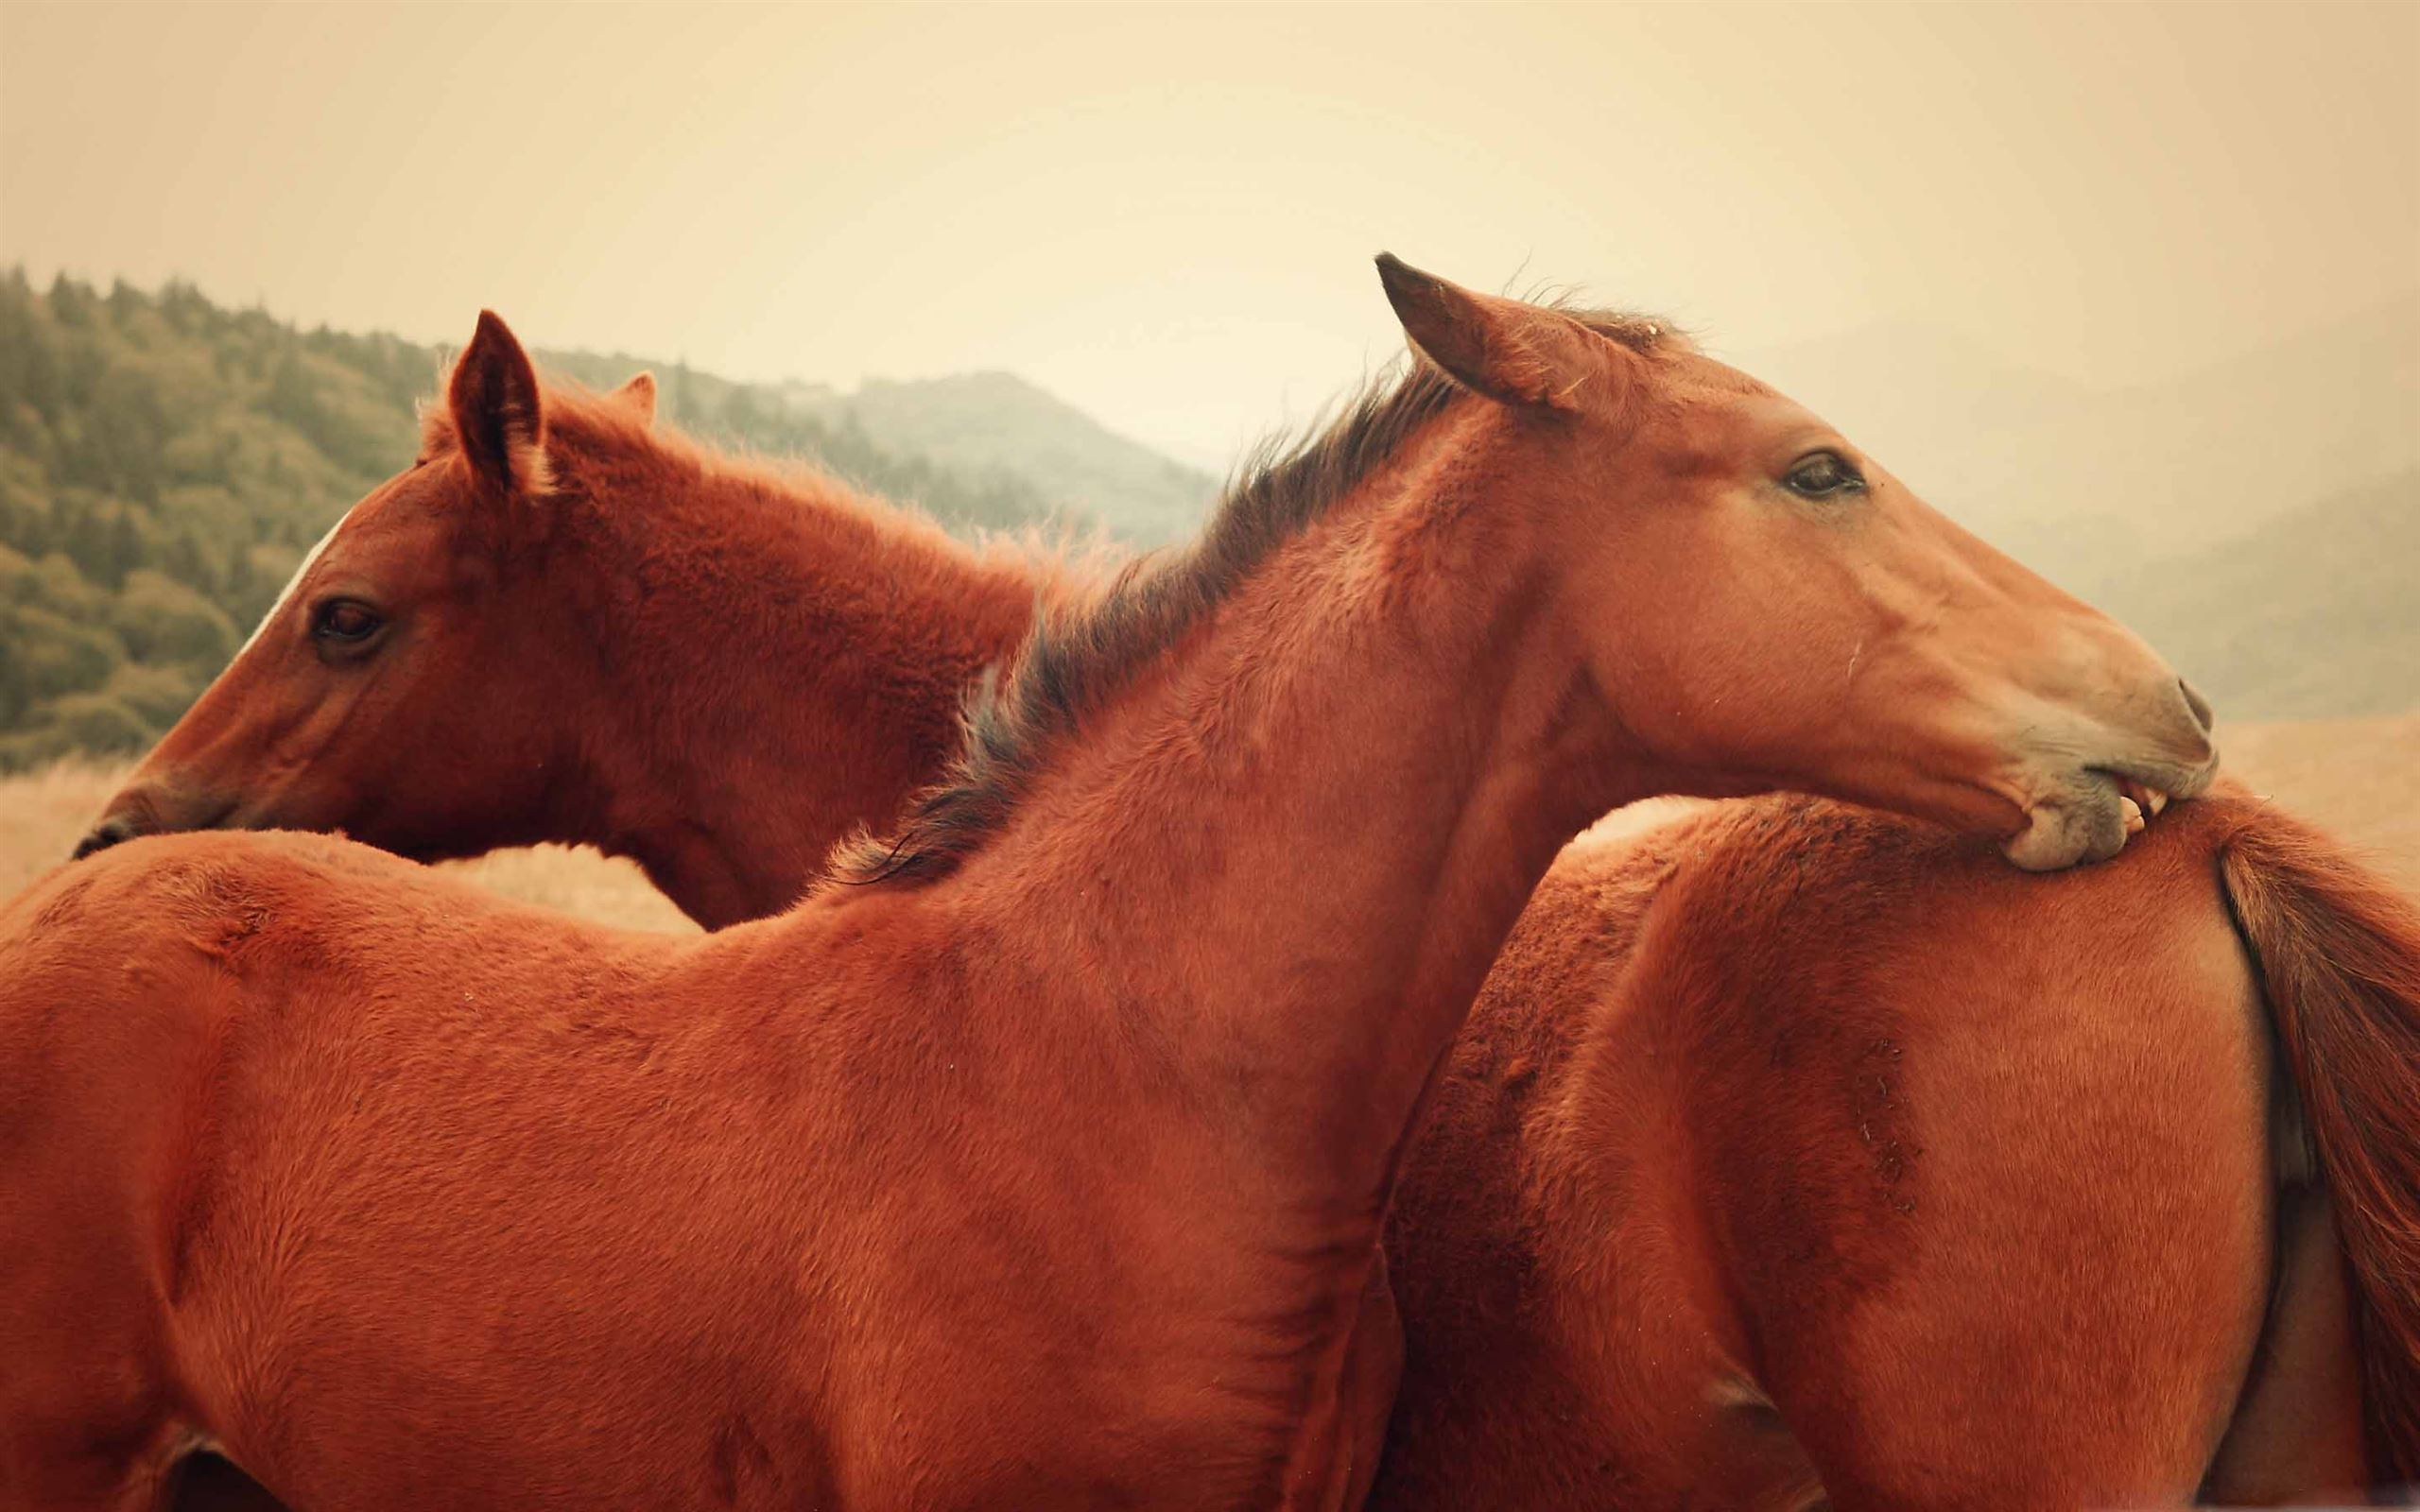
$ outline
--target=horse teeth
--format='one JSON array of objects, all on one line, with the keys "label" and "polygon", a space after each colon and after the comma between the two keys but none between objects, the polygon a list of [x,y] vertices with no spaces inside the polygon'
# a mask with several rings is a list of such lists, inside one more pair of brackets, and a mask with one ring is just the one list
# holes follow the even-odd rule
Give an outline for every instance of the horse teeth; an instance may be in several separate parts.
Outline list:
[{"label": "horse teeth", "polygon": [[2122,802],[2130,806],[2128,810],[2130,815],[2139,815],[2147,821],[2148,817],[2159,814],[2167,805],[2169,798],[2166,793],[2134,779],[2119,779],[2118,785]]}]

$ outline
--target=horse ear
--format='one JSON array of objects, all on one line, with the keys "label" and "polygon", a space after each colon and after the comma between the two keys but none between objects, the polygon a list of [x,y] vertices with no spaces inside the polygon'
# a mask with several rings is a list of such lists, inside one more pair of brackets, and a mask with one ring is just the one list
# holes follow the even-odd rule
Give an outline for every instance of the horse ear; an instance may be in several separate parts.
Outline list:
[{"label": "horse ear", "polygon": [[473,338],[457,362],[448,387],[448,403],[459,444],[475,471],[508,494],[539,490],[546,484],[544,416],[535,372],[527,354],[505,324],[492,311],[482,311]]},{"label": "horse ear", "polygon": [[1562,313],[1515,301],[1478,294],[1382,253],[1375,260],[1388,297],[1415,350],[1463,386],[1502,404],[1577,410],[1585,386],[1608,372],[1607,343]]},{"label": "horse ear", "polygon": [[643,370],[631,378],[613,391],[612,396],[634,409],[645,420],[651,424],[656,415],[658,393],[657,383],[651,372]]}]

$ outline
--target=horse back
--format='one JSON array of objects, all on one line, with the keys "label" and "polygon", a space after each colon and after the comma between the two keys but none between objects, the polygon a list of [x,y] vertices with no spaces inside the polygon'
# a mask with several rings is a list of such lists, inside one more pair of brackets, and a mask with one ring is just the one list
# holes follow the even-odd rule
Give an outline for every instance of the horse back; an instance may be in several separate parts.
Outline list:
[{"label": "horse back", "polygon": [[[1097,1034],[1077,1044],[987,1005],[1003,967],[908,894],[842,894],[828,919],[798,914],[699,938],[619,934],[511,904],[367,849],[312,836],[205,834],[129,842],[54,876],[9,915],[0,958],[0,1087],[34,1089],[0,1124],[43,1203],[9,1209],[0,1257],[0,1337],[37,1364],[37,1402],[0,1401],[53,1505],[59,1445],[78,1441],[121,1470],[135,1437],[151,1469],[200,1442],[298,1505],[896,1504],[935,1485],[976,1487],[971,1504],[1020,1504],[1068,1481],[1120,1485],[1138,1456],[1194,1464],[1205,1505],[1266,1486],[1299,1412],[1300,1365],[1263,1347],[1306,1327],[1302,1307],[1239,1314],[1233,1301],[1293,1280],[1300,1257],[1250,1254],[1189,1211],[1148,1222],[1066,1223],[1142,1190],[1240,1191],[1218,1139],[1162,1148],[1139,1127],[1070,1155],[1031,1134],[1031,1092],[1084,1050],[1105,1084],[1125,1064]],[[375,1460],[362,1456],[360,1424],[382,1424]]]}]

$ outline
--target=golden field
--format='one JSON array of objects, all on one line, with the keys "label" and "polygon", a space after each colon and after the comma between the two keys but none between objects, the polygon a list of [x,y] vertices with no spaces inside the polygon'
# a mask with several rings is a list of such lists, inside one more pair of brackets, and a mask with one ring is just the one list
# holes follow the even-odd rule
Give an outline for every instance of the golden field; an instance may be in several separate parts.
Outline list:
[{"label": "golden field", "polygon": [[[697,927],[648,883],[635,864],[584,848],[544,846],[498,852],[466,862],[445,863],[441,868],[509,896],[631,928],[692,931]],[[12,897],[39,875],[66,857],[122,782],[130,765],[67,762],[39,772],[0,780],[0,898]]]},{"label": "golden field", "polygon": [[[2329,830],[2413,894],[2420,894],[2420,711],[2394,717],[2247,725],[2221,730],[2229,769],[2259,790]],[[695,927],[647,883],[635,865],[583,849],[544,846],[444,865],[446,868],[503,894],[628,927],[687,931]],[[0,898],[11,897],[38,875],[65,857],[125,776],[126,766],[69,763],[32,774],[0,780]]]}]

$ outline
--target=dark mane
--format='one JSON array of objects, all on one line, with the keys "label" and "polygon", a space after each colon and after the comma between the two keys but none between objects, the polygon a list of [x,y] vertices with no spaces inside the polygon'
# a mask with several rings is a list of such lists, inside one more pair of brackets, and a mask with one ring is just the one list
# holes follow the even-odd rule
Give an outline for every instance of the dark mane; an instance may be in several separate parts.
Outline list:
[{"label": "dark mane", "polygon": [[[1113,692],[1195,626],[1273,553],[1351,493],[1462,391],[1449,376],[1424,361],[1381,372],[1346,400],[1333,420],[1295,437],[1277,432],[1248,453],[1199,538],[1189,547],[1131,564],[1106,592],[1085,608],[1040,615],[1005,679],[995,666],[964,696],[962,747],[942,780],[912,799],[894,834],[886,840],[862,833],[835,848],[827,875],[849,885],[943,877],[1002,826],[1059,743]],[[1670,334],[1670,327],[1630,316],[1575,310],[1566,312],[1609,338],[1645,353]]]}]

